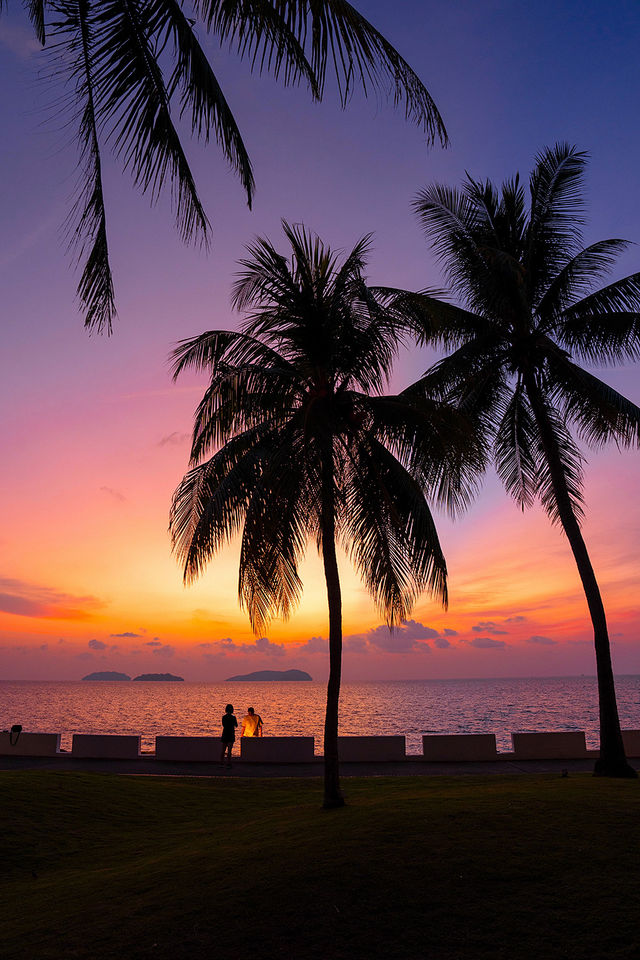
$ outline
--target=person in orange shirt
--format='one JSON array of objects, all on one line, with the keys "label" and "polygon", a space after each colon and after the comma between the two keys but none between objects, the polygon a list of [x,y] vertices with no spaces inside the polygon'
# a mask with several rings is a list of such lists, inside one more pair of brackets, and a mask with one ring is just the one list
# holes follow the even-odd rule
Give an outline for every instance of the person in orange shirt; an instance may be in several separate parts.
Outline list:
[{"label": "person in orange shirt", "polygon": [[241,737],[261,737],[263,734],[263,721],[259,714],[256,714],[253,707],[249,707],[247,711],[247,715],[243,718],[241,732]]}]

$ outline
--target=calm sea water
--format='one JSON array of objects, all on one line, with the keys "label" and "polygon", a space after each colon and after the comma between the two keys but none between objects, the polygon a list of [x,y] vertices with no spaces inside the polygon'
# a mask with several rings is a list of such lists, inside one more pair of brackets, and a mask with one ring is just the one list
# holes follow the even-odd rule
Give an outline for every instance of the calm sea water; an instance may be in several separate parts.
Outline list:
[{"label": "calm sea water", "polygon": [[[265,735],[314,735],[317,753],[321,753],[326,688],[322,682],[221,683],[131,682],[21,682],[0,682],[0,730],[20,722],[26,731],[61,732],[63,748],[70,750],[73,733],[141,734],[143,750],[153,750],[155,735],[219,735],[221,714],[227,702],[232,702],[240,719],[251,704],[263,717]],[[407,681],[342,685],[340,734],[347,735],[370,734],[406,734],[408,753],[420,753],[422,733],[496,733],[499,751],[511,749],[510,732],[553,730],[585,730],[588,747],[598,746],[598,715],[596,682],[594,677],[556,678]],[[622,728],[640,729],[640,676],[621,676],[616,682]]]}]

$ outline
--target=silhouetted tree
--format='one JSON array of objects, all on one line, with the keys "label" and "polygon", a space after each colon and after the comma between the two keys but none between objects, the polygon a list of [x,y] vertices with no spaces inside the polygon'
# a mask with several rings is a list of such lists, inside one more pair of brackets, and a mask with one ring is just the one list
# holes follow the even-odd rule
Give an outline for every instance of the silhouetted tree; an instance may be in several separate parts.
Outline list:
[{"label": "silhouetted tree", "polygon": [[369,238],[362,239],[342,262],[308,231],[282,224],[292,250],[289,261],[263,238],[250,247],[232,297],[236,308],[250,310],[240,332],[213,331],[179,344],[173,355],[176,377],[187,367],[209,371],[212,379],[196,412],[189,471],[174,494],[169,524],[175,551],[184,566],[185,582],[194,580],[225,542],[241,534],[239,596],[255,632],[262,632],[272,615],[289,616],[303,591],[297,569],[311,538],[322,553],[328,595],[330,667],[324,736],[326,807],[342,806],[338,764],[338,718],[342,641],[341,593],[336,547],[341,545],[361,574],[382,615],[391,627],[405,619],[418,595],[426,589],[447,604],[446,567],[426,495],[454,510],[465,506],[469,489],[466,464],[472,465],[475,450],[468,422],[442,403],[382,395],[406,325],[393,309],[384,306],[362,277]]},{"label": "silhouetted tree", "polygon": [[612,364],[640,356],[640,273],[594,289],[628,244],[615,238],[582,247],[583,176],[587,155],[560,143],[541,152],[529,180],[529,209],[518,175],[498,189],[489,181],[479,182],[469,177],[460,191],[436,184],[418,193],[415,209],[441,263],[458,306],[428,294],[399,296],[406,310],[412,308],[423,342],[456,349],[430,369],[414,389],[454,401],[475,418],[479,430],[491,442],[497,471],[506,489],[524,509],[539,500],[552,521],[562,526],[573,551],[593,624],[599,695],[601,750],[594,772],[609,776],[636,776],[625,757],[618,714],[605,610],[580,527],[583,511],[583,454],[571,432],[587,446],[598,447],[611,440],[622,446],[637,445],[640,439],[640,409],[578,364]]},{"label": "silhouetted tree", "polygon": [[[198,36],[198,27],[248,61],[253,71],[268,72],[286,84],[306,83],[314,99],[322,99],[328,65],[332,65],[343,107],[355,88],[390,94],[395,105],[403,103],[407,119],[423,127],[428,142],[446,142],[446,133],[438,111],[423,84],[390,43],[345,0],[66,0],[22,0],[39,41],[53,52],[52,79],[58,76],[65,82],[55,112],[66,111],[80,148],[79,192],[69,218],[69,235],[83,269],[77,290],[87,328],[110,331],[116,310],[109,257],[103,177],[103,148],[107,144],[136,185],[154,201],[169,186],[181,239],[208,244],[209,224],[198,193],[175,118],[186,118],[193,136],[206,142],[213,137],[243,185],[250,206],[254,188],[253,170],[238,127]],[[0,14],[9,2],[0,0]]]}]

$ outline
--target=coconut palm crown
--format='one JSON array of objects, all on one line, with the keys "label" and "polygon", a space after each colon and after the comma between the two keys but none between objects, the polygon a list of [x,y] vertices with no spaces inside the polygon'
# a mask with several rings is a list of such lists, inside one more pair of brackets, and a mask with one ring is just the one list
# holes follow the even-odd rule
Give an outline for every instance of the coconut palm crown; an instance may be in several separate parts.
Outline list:
[{"label": "coconut palm crown", "polygon": [[447,604],[447,569],[426,495],[454,511],[464,507],[472,490],[473,445],[468,423],[449,407],[433,401],[410,402],[402,395],[383,395],[406,324],[394,310],[383,306],[362,277],[369,240],[364,237],[342,261],[306,230],[283,223],[292,257],[282,257],[266,239],[252,244],[234,289],[233,304],[248,313],[240,332],[212,331],[179,344],[173,355],[176,376],[187,367],[206,370],[212,378],[195,415],[190,468],[174,495],[169,524],[174,546],[189,583],[230,539],[240,534],[239,598],[256,632],[262,632],[271,616],[289,617],[302,593],[299,567],[309,540],[316,541],[323,558],[328,595],[330,668],[324,738],[326,807],[341,805],[338,768],[338,705],[341,673],[342,619],[337,547],[341,546],[359,571],[381,614],[392,627],[407,617],[418,594],[426,590]]},{"label": "coconut palm crown", "polygon": [[[213,138],[240,180],[250,206],[255,187],[253,168],[237,123],[201,39],[208,35],[246,61],[253,71],[269,73],[286,85],[304,83],[316,100],[322,99],[328,69],[335,76],[341,103],[345,107],[355,88],[390,96],[395,105],[402,105],[407,119],[423,128],[428,143],[448,140],[442,120],[425,86],[395,48],[346,0],[77,0],[22,0],[39,42],[51,52],[48,81],[60,80],[51,98],[56,117],[66,117],[66,127],[78,143],[80,153],[77,195],[67,223],[70,243],[82,267],[77,293],[89,329],[110,331],[116,313],[109,249],[104,183],[105,149],[114,155],[138,188],[154,201],[167,189],[170,194],[181,239],[209,244],[210,227],[185,150],[185,132],[206,143]],[[10,6],[9,0],[0,0],[0,14]]]},{"label": "coconut palm crown", "polygon": [[468,179],[460,191],[436,184],[422,191],[414,202],[416,211],[442,265],[456,305],[435,294],[399,296],[407,309],[413,306],[415,323],[422,340],[454,351],[433,366],[415,388],[455,401],[476,419],[477,426],[491,445],[497,471],[507,491],[524,508],[539,500],[554,524],[559,524],[567,536],[577,564],[593,625],[599,692],[601,753],[594,772],[605,775],[636,776],[625,760],[619,723],[605,610],[581,530],[584,509],[583,488],[584,447],[598,447],[612,440],[622,447],[637,446],[640,439],[640,409],[584,367],[637,360],[640,355],[640,272],[599,287],[628,243],[617,238],[582,246],[583,180],[587,155],[563,143],[540,152],[530,177],[528,210],[524,187],[517,176],[497,189],[491,182]]}]

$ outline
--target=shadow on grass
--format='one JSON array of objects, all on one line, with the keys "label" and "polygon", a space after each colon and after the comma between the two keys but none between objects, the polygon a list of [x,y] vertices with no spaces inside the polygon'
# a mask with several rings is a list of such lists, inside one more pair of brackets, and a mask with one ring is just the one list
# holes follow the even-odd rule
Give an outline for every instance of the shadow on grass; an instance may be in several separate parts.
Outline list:
[{"label": "shadow on grass", "polygon": [[593,958],[595,952],[610,959],[637,957],[638,845],[640,838],[640,795],[637,782],[598,780],[588,776],[348,779],[346,808],[323,812],[317,780],[194,780],[44,772],[0,773],[5,812],[0,851],[3,866],[0,892],[5,960],[130,960],[254,955],[259,960],[299,957],[306,960],[433,957],[442,960]]}]

